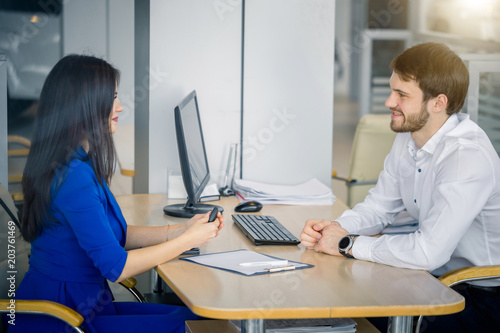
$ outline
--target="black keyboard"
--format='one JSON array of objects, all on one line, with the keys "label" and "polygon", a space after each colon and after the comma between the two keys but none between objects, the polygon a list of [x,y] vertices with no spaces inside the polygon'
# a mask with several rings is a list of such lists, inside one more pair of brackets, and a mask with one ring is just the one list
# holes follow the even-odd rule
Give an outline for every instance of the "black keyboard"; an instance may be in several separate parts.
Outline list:
[{"label": "black keyboard", "polygon": [[251,240],[256,245],[295,245],[300,243],[300,240],[292,234],[278,221],[273,216],[243,214],[233,214],[232,217],[235,223],[245,236]]}]

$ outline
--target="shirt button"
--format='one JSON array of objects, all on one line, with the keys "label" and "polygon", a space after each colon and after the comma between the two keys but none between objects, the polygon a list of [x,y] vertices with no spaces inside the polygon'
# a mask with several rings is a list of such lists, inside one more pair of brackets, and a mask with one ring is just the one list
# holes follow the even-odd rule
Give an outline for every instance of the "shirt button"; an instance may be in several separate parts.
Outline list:
[{"label": "shirt button", "polygon": [[419,167],[418,172],[420,173],[422,171]]},{"label": "shirt button", "polygon": [[417,202],[415,198],[414,201],[415,204]]}]

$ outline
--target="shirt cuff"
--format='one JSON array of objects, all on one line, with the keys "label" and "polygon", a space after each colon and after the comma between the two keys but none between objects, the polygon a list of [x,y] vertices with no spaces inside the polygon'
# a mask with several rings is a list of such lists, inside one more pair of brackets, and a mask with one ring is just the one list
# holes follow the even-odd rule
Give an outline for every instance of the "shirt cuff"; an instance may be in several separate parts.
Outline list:
[{"label": "shirt cuff", "polygon": [[336,219],[332,221],[334,221],[338,222],[342,228],[349,232],[351,234],[357,234],[358,232],[358,228],[356,228],[355,223],[355,219],[348,216],[347,217],[343,215]]},{"label": "shirt cuff", "polygon": [[374,243],[377,239],[373,237],[365,236],[361,236],[357,237],[352,248],[352,252],[353,256],[357,259],[369,261],[373,261],[371,254],[373,245]]}]

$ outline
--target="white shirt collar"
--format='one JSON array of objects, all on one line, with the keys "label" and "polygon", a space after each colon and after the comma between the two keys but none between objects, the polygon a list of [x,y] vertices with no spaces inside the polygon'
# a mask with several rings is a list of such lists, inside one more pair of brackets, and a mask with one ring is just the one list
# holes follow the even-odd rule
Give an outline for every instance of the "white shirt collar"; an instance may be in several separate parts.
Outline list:
[{"label": "white shirt collar", "polygon": [[423,147],[419,149],[416,144],[414,140],[411,135],[408,144],[408,150],[413,159],[416,160],[418,151],[421,150],[426,152],[432,155],[435,151],[439,143],[444,136],[458,125],[462,119],[458,118],[457,114],[452,114],[447,120],[435,134],[427,141]]}]

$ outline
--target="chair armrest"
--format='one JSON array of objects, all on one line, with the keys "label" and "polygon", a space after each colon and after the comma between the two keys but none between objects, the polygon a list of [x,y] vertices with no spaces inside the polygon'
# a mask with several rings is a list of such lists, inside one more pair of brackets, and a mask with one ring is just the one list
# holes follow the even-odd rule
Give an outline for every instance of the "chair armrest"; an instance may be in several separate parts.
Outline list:
[{"label": "chair armrest", "polygon": [[24,137],[16,135],[8,135],[8,142],[13,143],[17,143],[25,146],[28,148],[32,147],[31,146],[31,141],[28,139]]},{"label": "chair armrest", "polygon": [[356,181],[355,179],[347,178],[338,176],[338,174],[336,170],[332,170],[332,179],[334,179],[346,182],[347,183],[351,183]]},{"label": "chair armrest", "polygon": [[336,170],[332,170],[332,179],[337,180],[339,180],[345,182],[347,186],[366,185],[374,185],[376,184],[378,180],[376,179],[373,180],[359,181],[357,179],[342,177],[338,176]]},{"label": "chair armrest", "polygon": [[496,278],[500,278],[500,266],[472,266],[468,267],[464,267],[456,269],[442,275],[439,279],[441,282],[448,286],[452,286],[463,282],[477,280],[491,279]]},{"label": "chair armrest", "polygon": [[18,174],[14,175],[8,175],[8,183],[18,183],[22,182],[22,174]]},{"label": "chair armrest", "polygon": [[27,156],[29,153],[29,148],[31,147],[31,143],[29,139],[20,136],[14,135],[8,135],[8,143],[14,143],[25,146],[27,148],[21,149],[9,149],[8,151],[8,155],[9,157],[16,156]]},{"label": "chair armrest", "polygon": [[24,200],[24,198],[23,193],[12,193],[12,195],[11,195],[13,199],[16,204],[18,203],[22,203]]},{"label": "chair armrest", "polygon": [[145,303],[147,302],[143,295],[135,288],[137,281],[134,277],[131,277],[124,280],[119,283],[120,284],[125,288],[135,297],[137,301],[141,303]]},{"label": "chair armrest", "polygon": [[29,149],[9,149],[8,152],[8,157],[21,156],[28,156],[29,152]]},{"label": "chair armrest", "polygon": [[[57,318],[64,321],[70,325],[78,328],[82,323],[84,319],[81,315],[72,309],[64,305],[50,301],[44,301],[36,300],[38,301],[26,300],[15,300],[15,309],[16,313],[46,314]],[[11,300],[9,299],[0,299],[0,312],[10,312]]]},{"label": "chair armrest", "polygon": [[120,282],[121,286],[122,285],[126,288],[134,288],[136,286],[137,282],[137,281],[134,277],[130,277]]}]

